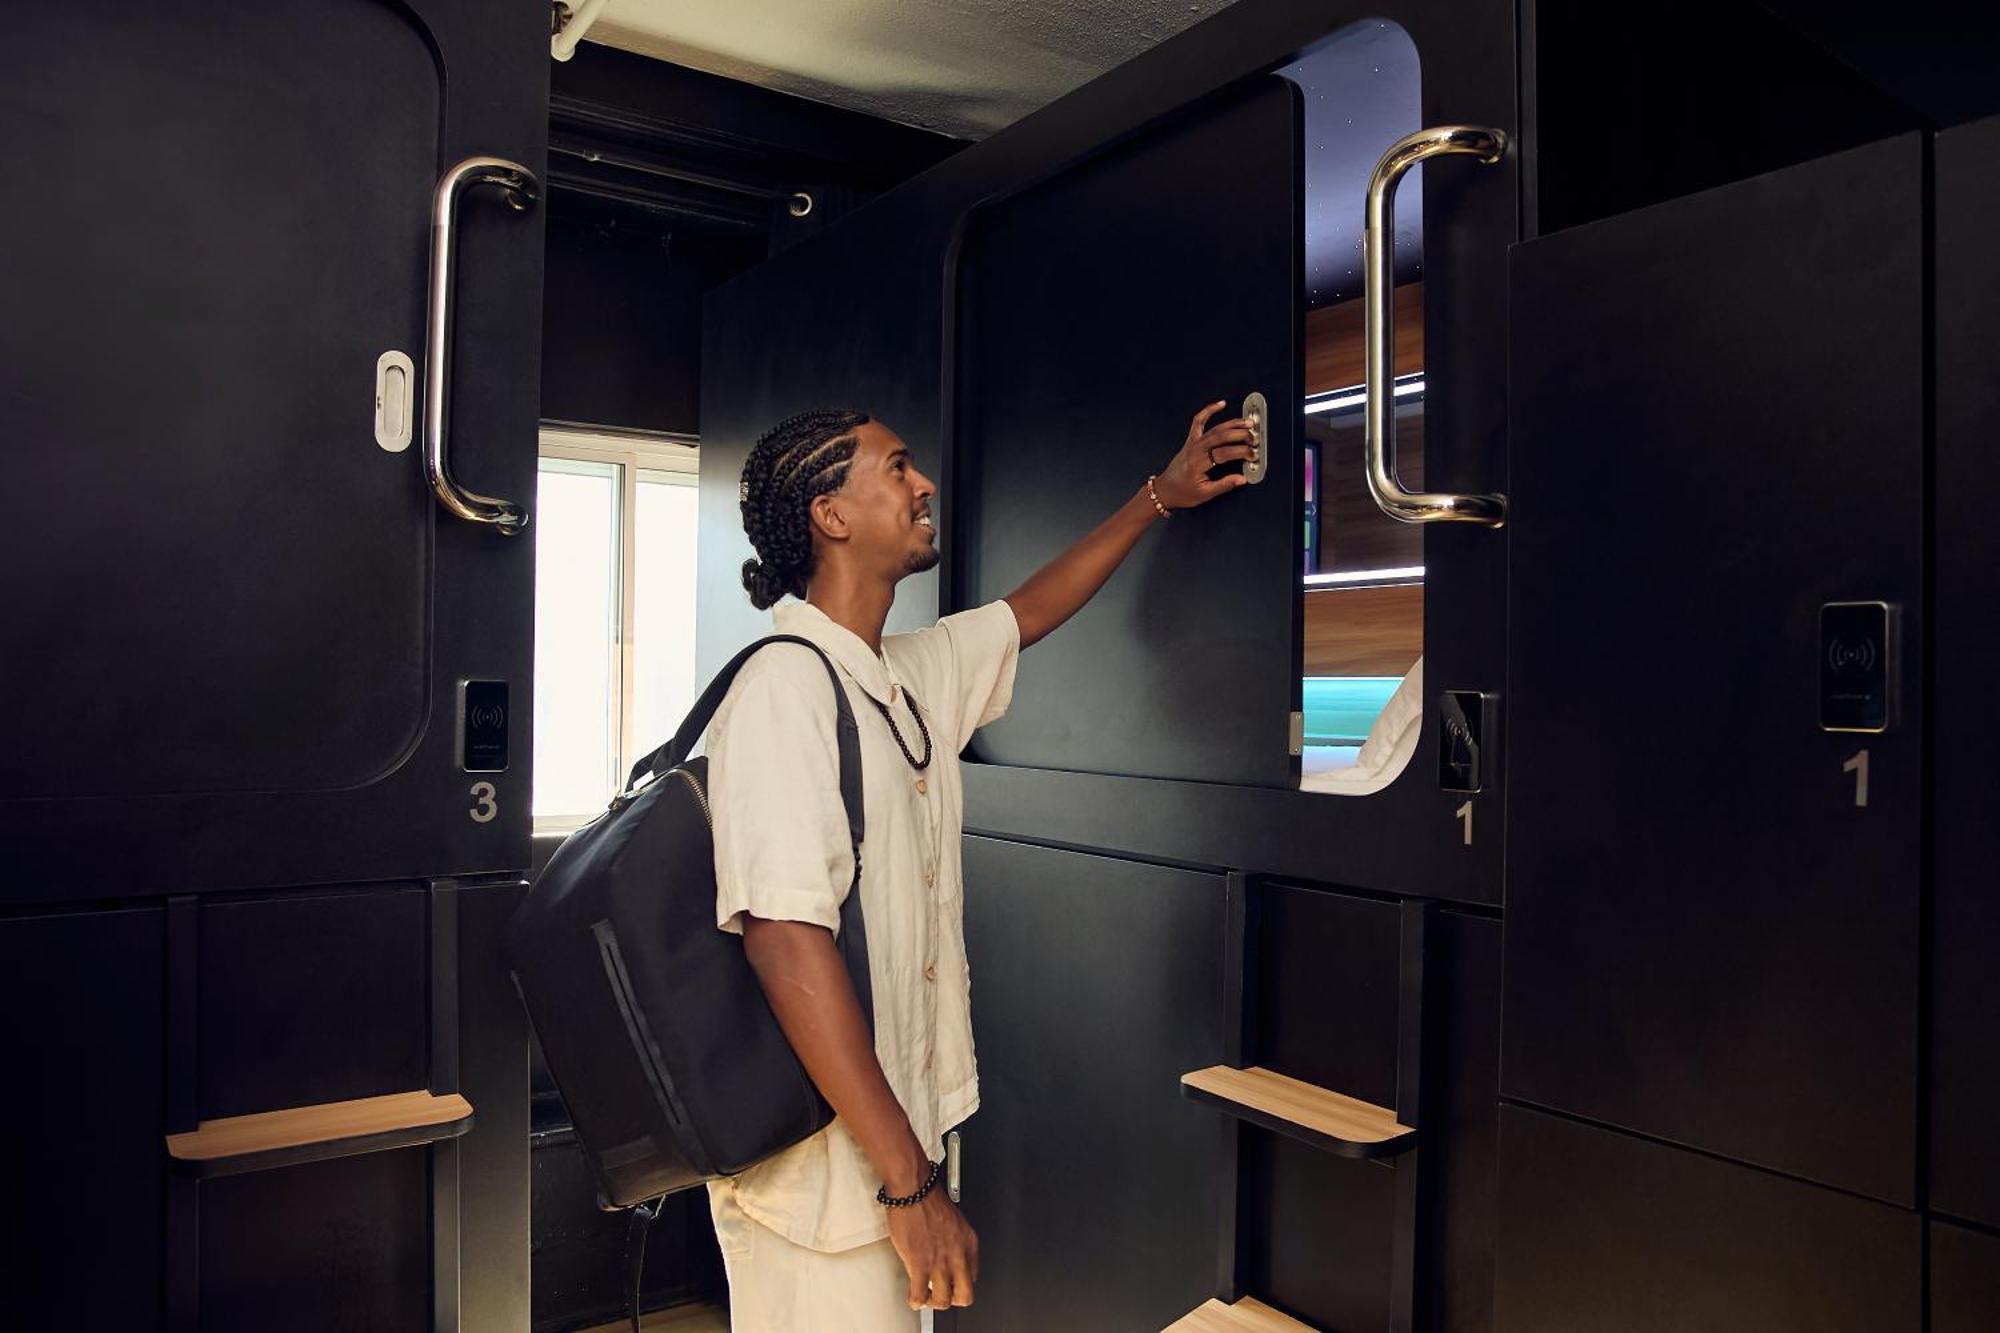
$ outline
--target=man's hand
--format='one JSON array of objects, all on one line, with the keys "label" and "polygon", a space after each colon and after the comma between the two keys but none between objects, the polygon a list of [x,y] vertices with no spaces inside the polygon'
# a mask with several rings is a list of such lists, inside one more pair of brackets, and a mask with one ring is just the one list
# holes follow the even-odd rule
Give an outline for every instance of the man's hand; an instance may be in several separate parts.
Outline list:
[{"label": "man's hand", "polygon": [[1161,503],[1171,510],[1194,508],[1248,483],[1242,474],[1227,475],[1211,480],[1208,474],[1213,468],[1233,461],[1254,458],[1262,448],[1249,423],[1241,418],[1232,418],[1210,429],[1208,422],[1225,404],[1221,400],[1205,407],[1194,416],[1185,442],[1178,454],[1159,475],[1154,487]]},{"label": "man's hand", "polygon": [[[1066,552],[1051,561],[1006,597],[1019,627],[1021,648],[1029,647],[1064,623],[1094,596],[1143,535],[1159,521],[1154,499],[1142,484],[1119,510]],[[1256,456],[1262,448],[1248,422],[1235,417],[1209,429],[1208,422],[1225,404],[1217,401],[1196,414],[1182,450],[1154,480],[1153,493],[1167,509],[1190,509],[1247,484],[1241,474],[1210,480],[1207,474],[1217,466]]]},{"label": "man's hand", "polygon": [[971,1305],[978,1274],[978,1243],[976,1234],[942,1189],[936,1189],[915,1206],[887,1209],[890,1238],[910,1277],[909,1303],[912,1309],[930,1308],[938,1310]]}]

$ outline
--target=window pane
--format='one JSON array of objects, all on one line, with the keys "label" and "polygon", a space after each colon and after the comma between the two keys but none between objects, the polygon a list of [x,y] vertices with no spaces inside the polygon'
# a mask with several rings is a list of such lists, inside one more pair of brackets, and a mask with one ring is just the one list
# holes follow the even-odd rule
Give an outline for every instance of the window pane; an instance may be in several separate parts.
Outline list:
[{"label": "window pane", "polygon": [[643,754],[669,739],[695,701],[698,692],[694,649],[697,507],[698,492],[695,476],[646,471],[640,472],[635,525],[636,551],[634,735],[637,754]]},{"label": "window pane", "polygon": [[544,458],[541,463],[534,526],[536,537],[536,649],[533,813],[537,816],[595,814],[617,789],[619,685],[619,501],[622,479],[617,465]]}]

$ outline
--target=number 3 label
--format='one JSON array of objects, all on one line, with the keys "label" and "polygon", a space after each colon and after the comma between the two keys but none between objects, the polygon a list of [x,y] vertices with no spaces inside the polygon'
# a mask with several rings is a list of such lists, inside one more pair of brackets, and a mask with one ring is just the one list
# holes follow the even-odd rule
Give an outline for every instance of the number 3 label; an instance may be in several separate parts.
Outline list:
[{"label": "number 3 label", "polygon": [[483,781],[473,784],[471,792],[477,803],[469,813],[472,820],[482,824],[491,822],[497,815],[496,789],[492,783]]}]

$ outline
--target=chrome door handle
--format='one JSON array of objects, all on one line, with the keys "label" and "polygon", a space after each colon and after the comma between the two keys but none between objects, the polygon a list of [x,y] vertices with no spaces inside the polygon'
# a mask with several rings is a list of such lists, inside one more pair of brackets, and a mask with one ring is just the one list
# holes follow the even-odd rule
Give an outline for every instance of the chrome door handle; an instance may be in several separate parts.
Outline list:
[{"label": "chrome door handle", "polygon": [[1397,479],[1393,387],[1394,191],[1408,169],[1430,158],[1451,155],[1472,155],[1489,165],[1499,162],[1507,150],[1507,138],[1502,130],[1467,126],[1444,126],[1417,131],[1391,146],[1376,165],[1368,189],[1363,243],[1366,392],[1364,451],[1368,486],[1378,507],[1390,517],[1404,523],[1463,522],[1498,528],[1506,522],[1505,496],[1407,491]]},{"label": "chrome door handle", "polygon": [[479,185],[495,185],[505,190],[509,204],[517,211],[527,211],[536,201],[539,186],[532,172],[520,164],[498,157],[472,157],[458,163],[439,180],[434,196],[424,399],[424,469],[429,486],[445,509],[466,521],[491,525],[508,536],[524,529],[529,519],[525,510],[516,503],[463,490],[450,476],[445,453],[451,355],[451,312],[456,254],[454,243],[459,198],[467,189]]}]

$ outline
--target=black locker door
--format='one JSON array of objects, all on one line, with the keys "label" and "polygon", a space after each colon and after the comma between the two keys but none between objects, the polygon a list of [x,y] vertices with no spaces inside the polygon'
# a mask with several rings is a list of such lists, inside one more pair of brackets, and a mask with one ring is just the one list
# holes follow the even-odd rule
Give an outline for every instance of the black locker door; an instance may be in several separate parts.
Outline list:
[{"label": "black locker door", "polygon": [[[1505,950],[1503,1094],[1897,1202],[1910,1203],[1915,1183],[1924,467],[1922,144],[1912,135],[1526,243],[1513,253],[1510,853]],[[1885,601],[1895,609],[1889,659],[1901,710],[1882,735],[1821,730],[1821,605]]]},{"label": "black locker door", "polygon": [[1923,1220],[1915,1213],[1522,1107],[1502,1106],[1495,1333],[1768,1333],[1921,1333]]},{"label": "black locker door", "polygon": [[2000,1227],[2000,1149],[1992,1129],[2000,1120],[2000,892],[1996,884],[1989,828],[1999,788],[1988,739],[1994,683],[2000,676],[2000,550],[1993,519],[2000,496],[1995,447],[2000,441],[2000,253],[1994,242],[2000,219],[2000,118],[1941,133],[1935,146],[1937,449],[1935,581],[1934,965],[1930,1183],[1932,1206],[1947,1213]]},{"label": "black locker door", "polygon": [[[0,497],[0,598],[9,616],[0,676],[10,718],[0,764],[0,829],[20,876],[0,897],[71,898],[509,869],[527,864],[532,538],[510,538],[445,514],[421,478],[424,365],[432,191],[445,168],[473,154],[511,157],[539,173],[546,130],[546,33],[473,0],[286,0],[258,5],[53,6],[0,55],[0,167],[11,187],[0,221],[0,427],[10,466]],[[541,224],[484,188],[467,193],[460,209],[448,463],[469,489],[528,504],[534,484]],[[506,772],[465,773],[456,730],[462,678],[508,681],[515,724]],[[411,358],[416,442],[400,453],[377,444],[377,358],[395,350]]]},{"label": "black locker door", "polygon": [[959,1315],[958,1333],[1160,1329],[1213,1296],[1221,1182],[1215,1113],[1180,1097],[1179,1077],[1222,1059],[1224,879],[1220,876],[969,836],[964,841],[967,938],[982,1106],[963,1128],[963,1211],[980,1236],[982,1273],[976,1304]]},{"label": "black locker door", "polygon": [[0,1012],[9,1016],[8,1079],[0,1097],[0,1133],[13,1148],[0,1166],[0,1241],[6,1256],[5,1280],[0,1282],[0,1329],[29,1330],[65,1327],[152,1331],[162,1319],[164,1188],[161,1159],[164,1035],[161,1020],[163,911],[153,907],[0,919]]},{"label": "black locker door", "polygon": [[1010,715],[979,733],[972,750],[981,760],[1012,765],[1277,786],[1296,785],[1298,760],[1289,753],[1289,714],[1299,707],[1299,524],[1296,438],[1301,391],[1301,105],[1295,85],[1271,77],[1219,104],[1204,105],[972,214],[959,241],[948,419],[957,423],[947,495],[962,531],[951,546],[958,606],[1000,598],[1103,519],[1174,455],[1197,406],[1226,399],[1225,420],[1256,390],[1270,401],[1265,482],[1168,521],[1171,532],[1147,540],[1079,616],[1039,649],[1036,671],[1023,673]]}]

